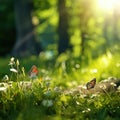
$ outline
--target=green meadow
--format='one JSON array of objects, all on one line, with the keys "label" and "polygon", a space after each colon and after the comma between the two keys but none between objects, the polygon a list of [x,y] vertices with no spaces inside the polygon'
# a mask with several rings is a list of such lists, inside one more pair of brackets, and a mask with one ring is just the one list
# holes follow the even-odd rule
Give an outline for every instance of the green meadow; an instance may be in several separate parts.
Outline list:
[{"label": "green meadow", "polygon": [[[13,67],[10,64],[10,58],[4,59],[0,59],[1,82],[0,83],[0,120],[41,120],[84,120],[82,119],[89,120],[118,120],[120,117],[120,91],[104,94],[98,94],[96,95],[92,94],[87,96],[79,94],[64,94],[64,90],[71,89],[76,87],[81,84],[86,84],[91,78],[95,77],[98,82],[109,77],[114,77],[119,78],[120,58],[118,54],[114,55],[110,53],[108,53],[96,59],[91,61],[87,64],[82,66],[80,62],[76,59],[72,59],[67,55],[61,55],[53,64],[53,61],[45,61],[39,58],[33,57],[26,59],[19,59],[15,58]],[[32,65],[36,65],[39,71],[38,77],[34,78],[30,78],[28,74]],[[11,69],[11,67],[19,71],[17,72]],[[4,78],[6,74],[8,78]]]}]

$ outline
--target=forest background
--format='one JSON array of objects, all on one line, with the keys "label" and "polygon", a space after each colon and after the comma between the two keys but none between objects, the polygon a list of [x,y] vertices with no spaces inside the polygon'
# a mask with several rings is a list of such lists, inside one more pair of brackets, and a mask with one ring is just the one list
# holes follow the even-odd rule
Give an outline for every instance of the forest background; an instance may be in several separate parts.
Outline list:
[{"label": "forest background", "polygon": [[[70,58],[74,62],[73,64],[79,63],[80,66],[84,66],[91,65],[91,63],[100,57],[99,63],[96,62],[97,65],[101,66],[102,60],[106,65],[110,63],[107,57],[119,56],[120,48],[119,49],[120,41],[120,22],[119,18],[120,16],[120,12],[119,8],[120,4],[118,0],[108,2],[108,0],[105,1],[101,0],[89,0],[91,1],[85,0],[50,0],[52,1],[47,0],[43,1],[44,0],[16,0],[18,1],[10,0],[6,0],[4,1],[0,1],[0,48],[1,64],[2,62],[2,58],[4,58],[12,56],[20,58],[25,58],[35,56],[40,60],[53,62],[53,61],[59,64],[64,63],[64,60],[68,65]],[[120,65],[119,61],[115,63],[118,68]],[[2,64],[0,69],[4,68],[6,65]],[[2,77],[5,71],[1,70],[1,75]],[[102,59],[103,55],[105,55],[106,59]]]}]

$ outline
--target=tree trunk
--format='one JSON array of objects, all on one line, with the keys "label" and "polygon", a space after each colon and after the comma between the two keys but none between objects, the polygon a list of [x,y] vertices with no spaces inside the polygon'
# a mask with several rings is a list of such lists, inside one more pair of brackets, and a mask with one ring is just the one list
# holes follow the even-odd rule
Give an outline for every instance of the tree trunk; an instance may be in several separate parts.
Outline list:
[{"label": "tree trunk", "polygon": [[41,49],[40,48],[38,45],[36,40],[35,39],[34,29],[33,27],[31,14],[32,10],[32,4],[31,0],[14,0],[15,15],[16,25],[16,29],[17,35],[16,42],[12,51],[12,54],[15,56],[25,57],[26,56],[35,55],[39,53]]},{"label": "tree trunk", "polygon": [[59,54],[66,51],[69,47],[70,49],[69,42],[70,37],[69,39],[68,28],[68,15],[67,10],[65,4],[65,0],[58,0],[58,9],[59,17],[58,30],[59,42],[58,46],[58,50]]}]

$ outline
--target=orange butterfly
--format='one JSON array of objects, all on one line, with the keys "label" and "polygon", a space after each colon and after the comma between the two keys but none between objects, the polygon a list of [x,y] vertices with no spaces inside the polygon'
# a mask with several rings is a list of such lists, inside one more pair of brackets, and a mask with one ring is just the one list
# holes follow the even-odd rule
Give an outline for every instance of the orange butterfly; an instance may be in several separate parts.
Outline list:
[{"label": "orange butterfly", "polygon": [[93,78],[91,81],[86,84],[87,90],[94,88],[96,83],[96,78]]},{"label": "orange butterfly", "polygon": [[37,67],[34,65],[33,65],[30,70],[29,73],[28,73],[31,78],[33,78],[37,76],[38,76],[39,71]]}]

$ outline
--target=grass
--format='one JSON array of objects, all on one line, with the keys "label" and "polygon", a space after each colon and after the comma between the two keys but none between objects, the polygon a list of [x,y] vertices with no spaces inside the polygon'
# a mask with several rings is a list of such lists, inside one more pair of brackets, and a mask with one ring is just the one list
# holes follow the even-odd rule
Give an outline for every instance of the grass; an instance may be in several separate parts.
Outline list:
[{"label": "grass", "polygon": [[[9,70],[12,66],[8,66],[9,60],[11,58],[4,59],[0,59],[1,80],[6,73],[12,83],[12,87],[8,80],[5,82],[9,83],[8,89],[4,91],[0,91],[0,120],[5,120],[3,119],[10,120],[49,120],[119,120],[120,116],[119,111],[120,113],[120,92],[110,93],[108,92],[109,96],[104,94],[102,95],[95,95],[83,96],[79,94],[71,95],[72,94],[65,95],[63,91],[64,89],[76,87],[79,84],[84,84],[94,77],[96,77],[98,82],[107,77],[112,76],[119,78],[120,60],[119,55],[112,55],[110,52],[105,55],[101,56],[95,60],[91,61],[91,62],[83,67],[79,61],[68,57],[63,56],[63,58],[58,58],[56,63],[54,64],[51,62],[45,62],[40,59],[33,57],[26,59],[19,59],[21,65],[18,65],[15,58],[15,63],[14,68],[18,70],[16,65],[20,68],[18,74],[13,71],[10,72]],[[26,75],[33,64],[37,65],[39,70],[39,75],[33,80]],[[20,81],[27,81],[33,83],[25,87],[24,84],[20,84]],[[22,65],[25,69],[25,77],[22,71]],[[1,85],[2,87],[6,87],[6,83],[5,85]]]}]

